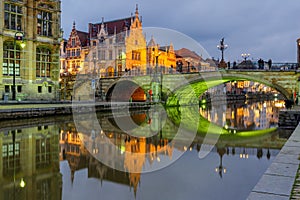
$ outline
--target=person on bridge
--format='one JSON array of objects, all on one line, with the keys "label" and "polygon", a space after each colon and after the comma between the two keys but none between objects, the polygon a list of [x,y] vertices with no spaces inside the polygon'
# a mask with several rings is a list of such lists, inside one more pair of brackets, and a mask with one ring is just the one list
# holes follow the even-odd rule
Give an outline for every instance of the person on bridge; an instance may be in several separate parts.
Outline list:
[{"label": "person on bridge", "polygon": [[272,66],[272,60],[270,59],[269,58],[268,63],[269,70],[271,70]]}]

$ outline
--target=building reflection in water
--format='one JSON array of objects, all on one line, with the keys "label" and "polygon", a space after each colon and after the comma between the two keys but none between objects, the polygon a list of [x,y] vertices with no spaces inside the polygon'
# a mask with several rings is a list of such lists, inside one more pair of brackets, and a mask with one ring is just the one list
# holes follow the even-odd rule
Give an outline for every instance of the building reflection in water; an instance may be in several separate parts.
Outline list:
[{"label": "building reflection in water", "polygon": [[[38,200],[43,199],[62,199],[62,190],[63,186],[60,166],[60,161],[67,161],[71,172],[70,182],[73,183],[76,178],[75,172],[82,169],[87,169],[87,178],[97,178],[101,184],[106,181],[128,186],[135,197],[141,183],[142,169],[147,165],[154,165],[163,162],[164,159],[172,160],[177,152],[191,151],[200,151],[204,138],[198,134],[194,139],[193,143],[189,146],[184,145],[178,141],[172,140],[177,130],[176,126],[172,124],[170,120],[166,120],[164,127],[159,133],[150,137],[139,137],[131,136],[125,133],[114,122],[113,117],[109,115],[102,115],[99,120],[103,129],[99,132],[95,130],[87,135],[77,131],[72,120],[66,121],[54,119],[52,123],[32,123],[20,126],[12,125],[7,128],[1,128],[2,124],[0,123],[1,164],[0,169],[1,173],[0,180],[0,199],[21,199],[30,200],[34,199]],[[234,156],[239,159],[246,159],[250,157],[265,158],[270,159],[272,151],[270,149],[280,149],[287,139],[286,134],[274,133],[270,135],[254,137],[250,139],[238,141],[224,140],[220,139],[214,148],[212,148],[212,153],[218,155],[216,162],[210,164],[212,171],[216,170],[218,176],[223,177],[226,172],[233,169],[226,161],[229,155]],[[156,126],[160,126],[158,122],[154,120],[145,112],[131,115],[135,123],[142,126],[153,121],[155,121]],[[90,152],[81,137],[85,135],[94,141]],[[98,154],[103,154],[112,167],[108,167],[97,159]],[[110,142],[119,149],[116,155],[110,146],[106,146],[100,143]],[[124,171],[116,170],[117,167],[123,167]],[[101,138],[107,138],[107,140],[101,140]],[[196,160],[198,154],[194,154]]]},{"label": "building reflection in water", "polygon": [[218,124],[219,126],[226,127],[237,130],[260,130],[270,128],[276,126],[278,122],[279,110],[284,107],[284,100],[273,100],[275,101],[252,102],[241,102],[235,101],[226,105],[221,104],[219,105],[214,105],[214,107],[210,107],[200,108],[199,113],[209,121]]},{"label": "building reflection in water", "polygon": [[[191,151],[195,150],[199,152],[204,138],[196,137],[191,146],[184,146],[176,145],[168,133],[167,129],[163,129],[162,133],[148,138],[131,136],[120,130],[109,116],[105,116],[99,120],[103,128],[98,134],[95,130],[87,136],[96,141],[92,146],[92,151],[88,151],[82,140],[84,134],[76,131],[74,124],[70,124],[61,128],[60,137],[60,145],[61,149],[60,156],[61,160],[67,160],[70,166],[72,183],[74,180],[74,175],[77,170],[88,168],[88,177],[98,178],[102,186],[103,180],[126,185],[132,189],[135,196],[141,180],[141,173],[146,164],[152,165],[154,162],[159,163],[162,157],[166,156],[170,159],[173,159],[172,155],[177,151]],[[219,155],[219,167],[211,166],[218,173],[221,178],[226,173],[227,169],[223,162],[227,155],[237,156],[242,159],[246,159],[250,156],[256,156],[259,160],[264,155],[270,160],[270,153],[269,148],[280,149],[286,140],[286,138],[280,138],[277,133],[270,137],[257,138],[243,142],[226,142],[219,141],[217,145],[211,151]],[[98,138],[108,138],[110,142],[114,144],[119,150],[117,156],[110,146],[100,145],[102,141]],[[124,170],[118,170],[114,167],[109,167],[98,160],[96,156],[102,153],[107,160],[105,162],[110,163],[110,166],[122,166]],[[140,123],[144,120],[148,123],[149,118],[139,114],[141,120],[135,119]],[[114,159],[119,156],[119,163]],[[262,153],[267,151],[269,153]],[[248,146],[246,149],[244,146]],[[220,145],[223,147],[218,147]]]},{"label": "building reflection in water", "polygon": [[48,199],[54,200],[61,199],[62,184],[62,180],[59,167],[59,147],[58,134],[59,128],[55,125],[42,125],[40,126],[24,126],[18,129],[11,130],[11,126],[9,129],[0,129],[1,158],[1,164],[0,169],[1,173],[0,178],[0,199],[11,200],[9,199],[24,200],[33,200]]}]

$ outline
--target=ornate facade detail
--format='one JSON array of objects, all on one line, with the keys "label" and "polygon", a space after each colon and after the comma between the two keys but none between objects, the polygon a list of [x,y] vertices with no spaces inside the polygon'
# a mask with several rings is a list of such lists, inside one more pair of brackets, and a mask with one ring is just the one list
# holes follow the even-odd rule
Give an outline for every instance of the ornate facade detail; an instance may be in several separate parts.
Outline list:
[{"label": "ornate facade detail", "polygon": [[[13,99],[14,93],[16,97],[15,100],[59,100],[59,52],[61,32],[60,1],[48,0],[42,0],[38,1],[34,0],[19,0],[17,1],[2,1],[0,8],[5,17],[4,23],[0,23],[0,28],[3,32],[0,37],[0,44],[2,48],[0,48],[0,98]],[[22,36],[21,40],[15,37],[17,34]],[[44,85],[42,80],[46,80],[47,87]],[[11,49],[10,43],[14,44]]]}]

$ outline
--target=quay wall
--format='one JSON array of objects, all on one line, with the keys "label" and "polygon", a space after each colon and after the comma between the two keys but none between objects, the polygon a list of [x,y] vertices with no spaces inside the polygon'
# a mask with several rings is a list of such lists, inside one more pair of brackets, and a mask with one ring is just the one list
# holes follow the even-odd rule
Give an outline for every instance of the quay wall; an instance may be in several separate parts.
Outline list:
[{"label": "quay wall", "polygon": [[92,103],[80,104],[61,104],[57,105],[57,104],[41,105],[40,107],[37,105],[21,108],[20,107],[14,108],[15,107],[8,108],[4,108],[0,109],[0,120],[20,119],[23,118],[31,118],[51,116],[67,115],[71,115],[75,111],[78,113],[85,113],[98,112],[100,111],[105,112],[109,112],[113,110],[118,110],[123,111],[121,110],[148,109],[150,106],[150,104],[132,103],[123,103],[121,102],[116,104],[105,103],[97,104]]},{"label": "quay wall", "polygon": [[300,110],[298,109],[293,109],[289,110],[281,110],[279,113],[279,119],[278,126],[281,128],[291,129],[295,129],[298,125],[300,121]]}]

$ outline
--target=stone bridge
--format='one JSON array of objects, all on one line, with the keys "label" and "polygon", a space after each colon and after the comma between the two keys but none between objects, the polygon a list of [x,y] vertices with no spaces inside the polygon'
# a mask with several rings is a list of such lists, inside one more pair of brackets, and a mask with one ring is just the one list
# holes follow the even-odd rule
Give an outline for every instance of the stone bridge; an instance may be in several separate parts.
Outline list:
[{"label": "stone bridge", "polygon": [[[293,98],[294,91],[299,93],[299,82],[300,72],[296,71],[283,71],[275,70],[277,71],[255,70],[224,70],[220,71],[215,71],[191,73],[161,74],[155,74],[135,76],[107,77],[99,79],[97,86],[93,89],[91,86],[91,79],[85,79],[85,84],[82,84],[80,80],[80,86],[85,85],[84,89],[79,93],[84,93],[87,95],[96,93],[96,96],[100,96],[102,99],[111,100],[130,101],[128,100],[141,101],[145,101],[147,97],[146,98],[147,91],[149,91],[154,79],[158,82],[163,95],[167,97],[172,93],[181,88],[186,87],[189,85],[199,83],[204,83],[208,86],[202,91],[196,91],[197,95],[203,92],[208,88],[230,81],[239,80],[247,80],[262,83],[275,89],[282,94],[285,98],[289,99]],[[76,97],[76,91],[75,93],[75,99]]]}]

